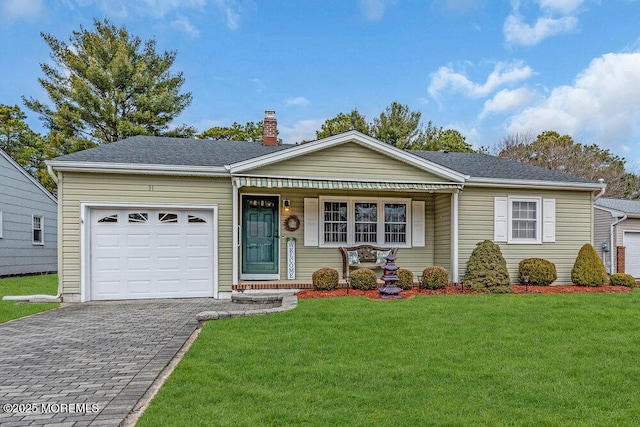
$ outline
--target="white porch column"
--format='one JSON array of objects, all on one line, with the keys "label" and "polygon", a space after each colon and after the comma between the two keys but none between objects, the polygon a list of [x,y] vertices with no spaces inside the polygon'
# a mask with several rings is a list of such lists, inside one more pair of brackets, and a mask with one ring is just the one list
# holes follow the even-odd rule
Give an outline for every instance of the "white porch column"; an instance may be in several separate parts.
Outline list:
[{"label": "white porch column", "polygon": [[239,254],[239,234],[240,230],[239,221],[239,190],[237,178],[232,178],[232,250],[232,284],[239,284],[238,280],[239,276],[238,272]]},{"label": "white porch column", "polygon": [[456,283],[460,282],[458,277],[459,273],[458,269],[459,261],[459,247],[458,213],[458,203],[459,189],[452,193],[451,214],[451,278],[452,282]]}]

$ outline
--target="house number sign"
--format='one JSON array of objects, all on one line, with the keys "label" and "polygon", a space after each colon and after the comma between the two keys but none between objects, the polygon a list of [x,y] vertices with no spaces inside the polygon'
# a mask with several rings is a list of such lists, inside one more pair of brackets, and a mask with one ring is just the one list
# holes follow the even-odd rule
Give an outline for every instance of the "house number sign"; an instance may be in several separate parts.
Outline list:
[{"label": "house number sign", "polygon": [[291,280],[295,280],[295,270],[296,242],[296,238],[287,238],[287,279]]}]

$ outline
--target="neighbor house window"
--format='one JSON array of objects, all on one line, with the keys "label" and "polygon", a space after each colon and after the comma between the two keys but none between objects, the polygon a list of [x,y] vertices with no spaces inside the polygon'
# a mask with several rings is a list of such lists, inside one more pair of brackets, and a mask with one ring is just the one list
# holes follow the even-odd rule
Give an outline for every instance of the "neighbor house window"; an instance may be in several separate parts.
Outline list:
[{"label": "neighbor house window", "polygon": [[39,215],[33,215],[32,220],[32,240],[34,245],[44,245],[44,221],[43,216]]},{"label": "neighbor house window", "polygon": [[536,198],[511,198],[509,207],[510,211],[510,219],[509,242],[523,242],[540,243],[540,199]]},{"label": "neighbor house window", "polygon": [[364,244],[402,246],[408,245],[410,236],[409,227],[410,222],[409,213],[410,199],[389,199],[381,198],[365,200],[356,198],[348,198],[337,200],[331,200],[321,197],[322,237],[322,244],[330,246],[337,246],[347,244]]}]

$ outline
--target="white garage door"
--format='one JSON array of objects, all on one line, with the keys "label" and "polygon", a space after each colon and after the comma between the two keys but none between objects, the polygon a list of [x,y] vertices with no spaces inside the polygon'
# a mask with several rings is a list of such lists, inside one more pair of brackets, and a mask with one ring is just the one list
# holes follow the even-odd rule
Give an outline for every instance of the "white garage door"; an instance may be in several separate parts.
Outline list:
[{"label": "white garage door", "polygon": [[640,233],[636,232],[625,232],[624,235],[625,257],[625,272],[632,275],[638,279],[640,276]]},{"label": "white garage door", "polygon": [[92,300],[199,297],[212,297],[214,292],[213,255],[213,212],[204,210],[146,209],[91,209],[91,271],[90,294]]}]

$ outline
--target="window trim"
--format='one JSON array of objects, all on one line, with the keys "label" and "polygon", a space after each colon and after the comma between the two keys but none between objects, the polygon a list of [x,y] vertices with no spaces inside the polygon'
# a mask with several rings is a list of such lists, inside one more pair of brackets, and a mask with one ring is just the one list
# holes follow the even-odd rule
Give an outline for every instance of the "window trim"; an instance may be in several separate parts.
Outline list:
[{"label": "window trim", "polygon": [[3,237],[3,212],[0,208],[0,239],[4,238]]},{"label": "window trim", "polygon": [[[44,244],[44,216],[39,214],[32,214],[32,233],[31,231],[32,239],[32,244],[36,246],[43,246]],[[41,231],[40,232],[40,240],[36,241],[34,237],[34,232],[37,230]],[[39,230],[35,228],[35,219],[38,218],[39,220],[40,226]]]},{"label": "window trim", "polygon": [[[412,198],[365,197],[353,196],[349,197],[333,196],[318,196],[318,213],[318,247],[334,248],[367,244],[377,246],[387,247],[412,248]],[[324,217],[324,202],[340,202],[347,203],[347,242],[325,242]],[[377,203],[377,237],[376,242],[362,243],[355,242],[355,203]],[[385,228],[384,205],[390,203],[405,204],[406,208],[406,243],[385,243]]]},{"label": "window trim", "polygon": [[[506,199],[508,200],[507,210],[507,214],[508,236],[507,243],[514,244],[542,244],[542,197],[522,196],[510,196]],[[514,238],[513,235],[513,202],[534,202],[536,205],[536,226],[535,224],[536,235],[536,239],[522,238]]]}]

